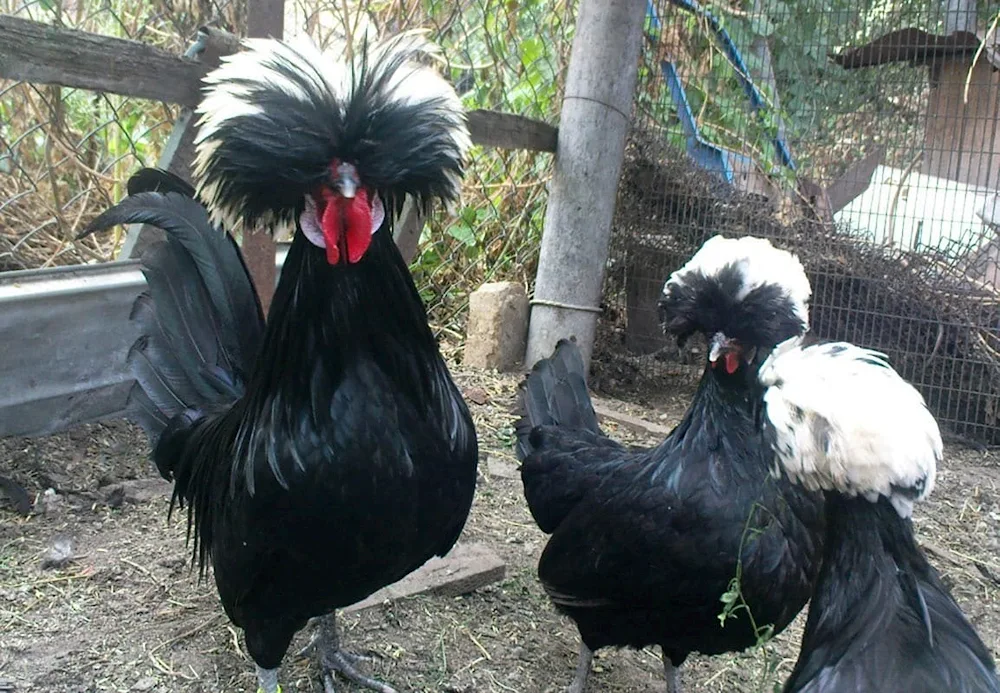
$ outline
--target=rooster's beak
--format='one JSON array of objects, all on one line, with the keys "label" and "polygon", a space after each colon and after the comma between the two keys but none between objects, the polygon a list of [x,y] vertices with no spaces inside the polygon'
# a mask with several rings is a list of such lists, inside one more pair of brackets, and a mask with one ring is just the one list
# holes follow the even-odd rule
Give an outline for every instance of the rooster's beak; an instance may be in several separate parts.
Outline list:
[{"label": "rooster's beak", "polygon": [[338,163],[336,166],[333,184],[334,190],[344,198],[351,199],[355,197],[360,183],[357,169],[352,165],[348,163]]}]

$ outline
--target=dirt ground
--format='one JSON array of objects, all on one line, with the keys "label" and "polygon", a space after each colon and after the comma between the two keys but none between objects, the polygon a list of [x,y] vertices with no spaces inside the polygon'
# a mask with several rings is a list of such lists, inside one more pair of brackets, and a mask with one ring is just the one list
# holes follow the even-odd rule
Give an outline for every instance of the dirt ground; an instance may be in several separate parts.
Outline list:
[{"label": "dirt ground", "polygon": [[[224,617],[211,580],[201,583],[190,569],[182,516],[166,522],[169,489],[146,460],[145,438],[125,423],[83,426],[64,434],[36,440],[0,440],[0,469],[15,476],[36,498],[36,512],[24,520],[0,499],[0,689],[57,693],[104,691],[189,691],[193,693],[253,691],[256,683],[240,635]],[[578,640],[574,626],[552,610],[535,578],[535,567],[545,540],[527,512],[512,450],[512,410],[518,377],[457,372],[456,377],[469,394],[481,441],[482,456],[477,496],[463,539],[488,543],[508,562],[505,580],[460,598],[415,597],[342,618],[345,645],[382,655],[370,672],[404,691],[487,692],[560,692],[573,676]],[[1000,649],[1000,455],[950,448],[932,499],[918,508],[915,519],[919,536],[935,565],[943,571],[959,602],[996,656]],[[692,657],[681,673],[688,691],[770,692],[789,672],[798,648],[801,619],[762,651],[712,658]],[[589,691],[662,691],[664,683],[657,650],[600,652],[596,660]],[[678,384],[654,409],[640,404],[614,404],[632,415],[672,427],[690,398],[690,378],[678,376]],[[280,677],[288,693],[322,690],[310,661],[287,656]],[[74,556],[65,566],[42,568],[54,546],[65,548],[67,541]],[[655,443],[615,424],[605,424],[614,437],[636,443]],[[767,662],[776,663],[778,672],[770,677],[761,675]],[[301,632],[293,646],[304,644],[307,635]]]}]

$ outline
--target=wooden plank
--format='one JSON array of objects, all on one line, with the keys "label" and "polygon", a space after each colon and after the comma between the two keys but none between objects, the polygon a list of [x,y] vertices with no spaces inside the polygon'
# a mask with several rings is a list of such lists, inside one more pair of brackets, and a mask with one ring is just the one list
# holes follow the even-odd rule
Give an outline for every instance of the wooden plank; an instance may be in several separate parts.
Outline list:
[{"label": "wooden plank", "polygon": [[341,613],[358,612],[391,601],[424,594],[451,597],[466,594],[503,579],[505,575],[505,563],[497,554],[483,543],[464,544],[459,542],[445,557],[431,559],[419,569],[401,580],[342,610]]},{"label": "wooden plank", "polygon": [[479,109],[467,112],[469,130],[473,141],[480,145],[506,149],[520,149],[555,153],[558,139],[558,129],[547,123],[519,115]]},{"label": "wooden plank", "polygon": [[855,163],[828,186],[826,190],[832,215],[839,212],[853,200],[867,190],[871,183],[872,177],[876,169],[883,161],[886,149],[884,145],[877,145],[864,157]]},{"label": "wooden plank", "polygon": [[203,65],[141,42],[104,36],[78,30],[64,28],[6,15],[0,15],[0,42],[4,46],[0,56],[0,78],[86,89],[193,106],[201,100],[200,81],[207,69]]},{"label": "wooden plank", "polygon": [[[0,42],[5,47],[0,56],[0,78],[86,89],[195,107],[201,100],[201,79],[214,64],[213,60],[184,58],[140,42],[58,27],[16,17],[0,15]],[[473,141],[481,145],[501,148],[556,152],[557,128],[547,123],[522,116],[486,110],[473,110],[468,113],[469,126]],[[238,38],[218,30],[208,29],[208,48],[225,54],[238,48]],[[261,17],[262,26],[275,19]],[[264,12],[279,11],[272,8],[265,8]]]},{"label": "wooden plank", "polygon": [[599,418],[609,420],[624,426],[641,435],[649,435],[660,438],[665,438],[671,432],[671,428],[636,417],[623,412],[617,411],[607,401],[597,398],[592,398],[593,407]]}]

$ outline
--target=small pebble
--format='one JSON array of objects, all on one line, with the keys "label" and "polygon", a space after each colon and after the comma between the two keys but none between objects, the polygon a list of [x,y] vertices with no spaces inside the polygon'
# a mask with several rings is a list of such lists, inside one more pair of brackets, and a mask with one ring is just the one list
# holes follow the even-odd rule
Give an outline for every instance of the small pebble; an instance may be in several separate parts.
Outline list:
[{"label": "small pebble", "polygon": [[148,676],[140,679],[132,686],[132,690],[137,691],[146,691],[151,690],[157,683],[156,677]]},{"label": "small pebble", "polygon": [[74,556],[73,548],[69,539],[63,538],[55,540],[43,559],[41,567],[46,570],[53,569],[62,569],[72,561]]}]

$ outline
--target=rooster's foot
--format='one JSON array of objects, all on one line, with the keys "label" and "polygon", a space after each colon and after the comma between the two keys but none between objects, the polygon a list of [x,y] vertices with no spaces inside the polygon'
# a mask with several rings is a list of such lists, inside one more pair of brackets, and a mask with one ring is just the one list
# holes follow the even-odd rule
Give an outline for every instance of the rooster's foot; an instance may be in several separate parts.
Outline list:
[{"label": "rooster's foot", "polygon": [[666,680],[666,693],[681,693],[681,686],[678,666],[674,666],[672,661],[668,655],[664,653],[662,658]]},{"label": "rooster's foot", "polygon": [[361,673],[355,668],[358,664],[376,661],[377,657],[367,654],[357,654],[340,649],[340,645],[335,612],[319,618],[319,627],[311,642],[303,651],[314,650],[322,670],[322,678],[325,693],[335,693],[334,680],[334,673],[360,686],[382,693],[396,693],[395,689],[384,683]]}]

